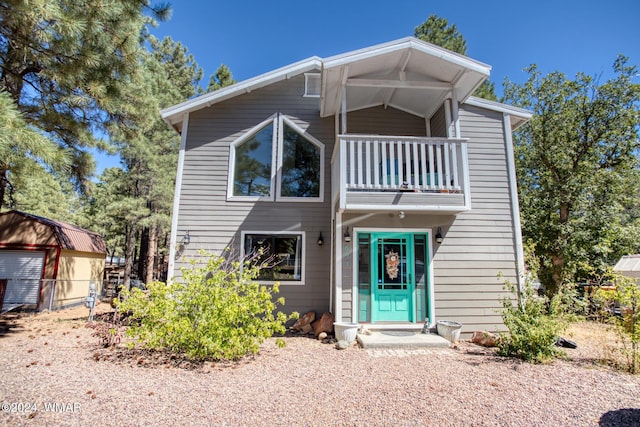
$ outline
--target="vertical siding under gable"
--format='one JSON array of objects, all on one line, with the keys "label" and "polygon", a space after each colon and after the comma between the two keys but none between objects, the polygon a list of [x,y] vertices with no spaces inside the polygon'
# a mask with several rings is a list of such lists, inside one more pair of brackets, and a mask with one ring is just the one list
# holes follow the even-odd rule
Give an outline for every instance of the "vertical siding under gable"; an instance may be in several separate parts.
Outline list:
[{"label": "vertical siding under gable", "polygon": [[436,250],[434,261],[436,312],[437,318],[455,320],[465,324],[463,331],[504,329],[498,310],[501,306],[499,299],[504,293],[503,286],[505,279],[515,283],[517,278],[515,246],[506,154],[502,114],[463,104],[460,109],[461,138],[468,138],[469,167],[472,199],[471,210],[457,215],[446,231],[444,241]]},{"label": "vertical siding under gable", "polygon": [[[305,285],[281,285],[279,294],[286,299],[284,311],[325,311],[329,308],[330,264],[330,158],[333,148],[334,137],[333,118],[320,119],[318,98],[304,98],[304,76],[300,75],[236,97],[190,114],[185,154],[178,218],[178,241],[187,229],[192,240],[182,257],[197,257],[198,248],[219,253],[229,246],[239,250],[241,231],[302,231],[306,233]],[[228,165],[230,144],[254,127],[276,113],[283,113],[325,145],[324,202],[308,202],[303,203],[227,201]],[[184,261],[176,260],[176,281],[181,279],[180,267],[187,265]],[[316,242],[321,231],[327,244],[319,247]]]}]

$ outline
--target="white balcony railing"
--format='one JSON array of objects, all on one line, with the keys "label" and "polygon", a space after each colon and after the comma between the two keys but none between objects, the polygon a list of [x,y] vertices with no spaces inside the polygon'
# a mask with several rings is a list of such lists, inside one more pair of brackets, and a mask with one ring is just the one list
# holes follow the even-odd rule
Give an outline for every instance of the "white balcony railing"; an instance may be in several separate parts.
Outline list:
[{"label": "white balcony railing", "polygon": [[463,174],[462,161],[466,154],[466,141],[461,139],[376,136],[364,135],[340,135],[339,142],[341,171],[345,174],[344,181],[347,190],[386,191],[460,192],[463,187]]},{"label": "white balcony railing", "polygon": [[341,199],[341,206],[345,206],[347,194],[366,192],[386,193],[391,192],[410,192],[419,194],[450,193],[464,194],[467,178],[467,149],[466,140],[461,139],[367,135],[339,135],[338,142],[332,162],[332,173],[333,195]]}]

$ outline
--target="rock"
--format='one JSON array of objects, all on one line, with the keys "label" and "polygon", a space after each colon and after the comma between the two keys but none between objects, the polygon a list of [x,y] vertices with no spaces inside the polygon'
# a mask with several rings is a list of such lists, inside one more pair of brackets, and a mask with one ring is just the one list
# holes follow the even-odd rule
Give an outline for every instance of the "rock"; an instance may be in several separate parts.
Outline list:
[{"label": "rock", "polygon": [[343,350],[348,348],[349,346],[350,348],[350,344],[348,341],[344,340],[341,340],[336,343],[336,348],[340,350]]},{"label": "rock", "polygon": [[307,324],[303,326],[302,325],[301,332],[302,332],[306,334],[310,333],[314,330],[313,329],[311,325],[312,324]]},{"label": "rock", "polygon": [[313,331],[316,336],[319,336],[320,333],[325,332],[328,334],[333,332],[333,326],[334,320],[333,315],[329,312],[324,312],[320,318],[312,323],[311,324]]},{"label": "rock", "polygon": [[311,311],[306,313],[297,320],[291,328],[293,330],[297,331],[301,331],[305,325],[310,325],[315,319],[316,315],[314,311]]},{"label": "rock", "polygon": [[322,332],[317,336],[318,340],[325,340],[323,339],[327,338],[327,334],[326,332]]},{"label": "rock", "polygon": [[498,335],[485,331],[477,331],[473,333],[471,338],[471,342],[481,346],[488,347],[495,347],[498,345],[499,337]]}]

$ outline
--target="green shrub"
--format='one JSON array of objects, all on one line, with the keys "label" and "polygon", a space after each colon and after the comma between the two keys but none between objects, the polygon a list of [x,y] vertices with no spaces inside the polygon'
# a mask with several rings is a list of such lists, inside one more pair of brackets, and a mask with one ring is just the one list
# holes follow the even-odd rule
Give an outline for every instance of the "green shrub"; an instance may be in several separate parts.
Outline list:
[{"label": "green shrub", "polygon": [[123,313],[129,312],[135,320],[126,333],[134,337],[144,346],[151,349],[161,349],[185,354],[190,358],[202,360],[238,359],[258,352],[260,344],[275,333],[285,333],[284,323],[289,319],[285,314],[276,309],[284,304],[284,298],[272,299],[279,290],[278,284],[270,286],[260,285],[254,281],[260,268],[248,261],[232,262],[223,257],[203,252],[205,262],[192,260],[190,268],[183,269],[183,282],[171,282],[167,284],[159,282],[149,284],[147,293],[136,289],[126,295],[123,302],[117,308]]},{"label": "green shrub", "polygon": [[538,296],[536,292],[528,281],[519,296],[514,284],[506,282],[505,287],[514,296],[508,296],[501,299],[503,308],[501,313],[503,321],[509,332],[501,335],[498,345],[498,354],[503,356],[516,357],[529,362],[545,363],[563,354],[562,350],[555,345],[558,338],[568,327],[570,323],[567,305],[572,298],[557,293],[551,300],[545,297]]}]

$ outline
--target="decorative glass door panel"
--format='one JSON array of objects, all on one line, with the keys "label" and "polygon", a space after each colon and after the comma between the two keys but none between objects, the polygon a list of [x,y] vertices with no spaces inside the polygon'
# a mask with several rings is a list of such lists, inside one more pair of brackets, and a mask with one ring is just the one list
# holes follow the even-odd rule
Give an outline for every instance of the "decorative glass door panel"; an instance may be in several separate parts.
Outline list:
[{"label": "decorative glass door panel", "polygon": [[372,238],[371,252],[372,278],[372,321],[406,321],[413,322],[415,311],[413,305],[415,284],[413,235],[405,233],[373,233]]}]

